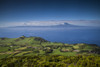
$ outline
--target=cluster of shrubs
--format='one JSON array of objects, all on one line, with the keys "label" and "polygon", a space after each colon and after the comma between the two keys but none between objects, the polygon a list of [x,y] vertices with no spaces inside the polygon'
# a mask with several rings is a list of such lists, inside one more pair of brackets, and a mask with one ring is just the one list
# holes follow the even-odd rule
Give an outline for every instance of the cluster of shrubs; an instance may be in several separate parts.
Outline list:
[{"label": "cluster of shrubs", "polygon": [[45,56],[27,56],[15,57],[5,58],[0,60],[0,67],[100,67],[100,56],[91,56],[93,55],[89,56],[79,56],[81,55],[75,56],[66,56],[52,55],[49,55]]},{"label": "cluster of shrubs", "polygon": [[48,42],[48,41],[40,37],[35,37],[34,40],[37,41],[44,42]]}]

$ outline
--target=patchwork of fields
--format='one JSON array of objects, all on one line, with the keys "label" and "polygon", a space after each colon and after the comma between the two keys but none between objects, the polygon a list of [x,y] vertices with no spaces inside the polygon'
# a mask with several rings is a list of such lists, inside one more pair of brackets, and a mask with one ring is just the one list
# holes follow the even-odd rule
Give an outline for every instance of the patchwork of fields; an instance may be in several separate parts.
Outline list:
[{"label": "patchwork of fields", "polygon": [[22,36],[18,38],[0,38],[0,58],[3,58],[15,56],[30,56],[45,55],[58,55],[69,56],[84,55],[98,55],[100,54],[99,50],[100,52],[100,47],[96,46],[98,45],[92,44],[91,45],[82,43],[78,44],[68,44],[64,43],[50,42],[42,38],[38,37],[28,37]]}]

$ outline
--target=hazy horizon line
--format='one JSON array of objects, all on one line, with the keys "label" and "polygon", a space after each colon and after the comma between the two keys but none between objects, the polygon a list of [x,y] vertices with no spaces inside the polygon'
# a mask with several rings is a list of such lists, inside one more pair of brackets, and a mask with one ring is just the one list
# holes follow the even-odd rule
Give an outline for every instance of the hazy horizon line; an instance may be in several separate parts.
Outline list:
[{"label": "hazy horizon line", "polygon": [[62,25],[60,24],[64,25],[62,24],[67,23],[75,25],[88,26],[100,26],[100,20],[47,20],[49,21],[45,20],[47,21],[33,21],[19,22],[8,22],[2,23],[1,22],[0,27],[4,27],[15,26],[47,26],[58,25]]}]

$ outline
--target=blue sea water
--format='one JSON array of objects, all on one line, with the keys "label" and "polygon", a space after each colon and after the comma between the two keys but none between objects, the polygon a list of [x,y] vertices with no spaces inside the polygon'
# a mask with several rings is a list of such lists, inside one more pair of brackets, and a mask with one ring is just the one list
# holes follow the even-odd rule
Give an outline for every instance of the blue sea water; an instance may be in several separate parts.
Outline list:
[{"label": "blue sea water", "polygon": [[32,36],[42,37],[43,38],[49,41],[54,42],[60,42],[72,44],[79,43],[85,43],[92,44],[96,44],[100,46],[100,29],[99,27],[95,28],[97,27],[72,27],[58,28],[50,28],[46,27],[48,28],[44,27],[45,28],[37,27],[38,28],[33,27],[19,28],[14,27],[16,28],[11,27],[13,28],[0,28],[0,37],[4,37],[13,38],[19,37],[23,35],[27,37]]}]

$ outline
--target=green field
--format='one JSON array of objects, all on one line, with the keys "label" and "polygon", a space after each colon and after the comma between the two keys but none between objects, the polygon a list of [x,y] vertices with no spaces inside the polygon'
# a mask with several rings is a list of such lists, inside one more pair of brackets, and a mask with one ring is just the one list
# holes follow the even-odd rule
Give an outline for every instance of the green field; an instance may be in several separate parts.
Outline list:
[{"label": "green field", "polygon": [[[14,67],[40,67],[49,67],[55,64],[57,65],[58,64],[62,65],[60,66],[59,65],[57,66],[56,67],[73,67],[74,64],[74,67],[78,63],[74,62],[76,63],[73,63],[74,61],[71,62],[71,60],[68,62],[68,60],[64,60],[64,59],[61,61],[65,63],[58,62],[52,62],[45,60],[42,59],[46,59],[42,57],[47,57],[49,58],[54,56],[65,57],[71,57],[75,59],[75,57],[80,56],[100,56],[100,47],[94,44],[88,44],[82,43],[74,44],[60,43],[54,42],[50,42],[42,38],[38,37],[28,37],[22,36],[18,38],[0,38],[0,60],[1,58],[0,62],[4,60],[5,58],[8,61],[7,57],[8,58],[12,59],[10,58],[13,57],[14,57],[14,59],[10,60],[9,59],[10,63],[9,62],[5,62],[8,63],[8,64],[2,63],[0,67],[10,67],[9,64],[13,65],[14,64],[15,66]],[[36,65],[36,66],[33,65],[35,65],[35,63],[34,64],[26,62],[24,63],[26,64],[23,64],[24,62],[22,62],[17,59],[16,58],[27,57],[25,56],[30,57],[28,56],[32,57],[36,57],[34,56],[40,57],[41,60],[37,59],[35,62],[39,62],[39,65],[41,66]],[[18,62],[23,63],[18,65],[23,65],[21,66],[16,66],[17,63],[15,62]],[[32,66],[27,66],[28,63],[29,65],[31,64]],[[56,59],[55,57],[52,59]],[[23,61],[25,60],[21,59],[19,60],[23,60]],[[72,63],[70,64],[68,64],[70,62]],[[66,63],[64,62],[67,62],[67,65]],[[90,63],[92,62],[91,60]],[[45,62],[46,64],[43,63]],[[83,66],[78,66],[81,67]],[[100,61],[99,59],[98,61]],[[80,60],[79,62],[81,62]],[[93,67],[95,67],[94,65]],[[48,66],[45,66],[46,65]]]},{"label": "green field", "polygon": [[41,55],[56,55],[69,56],[84,55],[99,55],[100,53],[100,47],[96,46],[98,45],[89,44],[91,45],[82,43],[76,44],[70,44],[64,43],[50,42],[42,38],[38,37],[28,37],[22,36],[18,38],[0,38],[0,57],[1,59],[6,57],[19,56],[25,56],[34,55],[32,56]]}]

